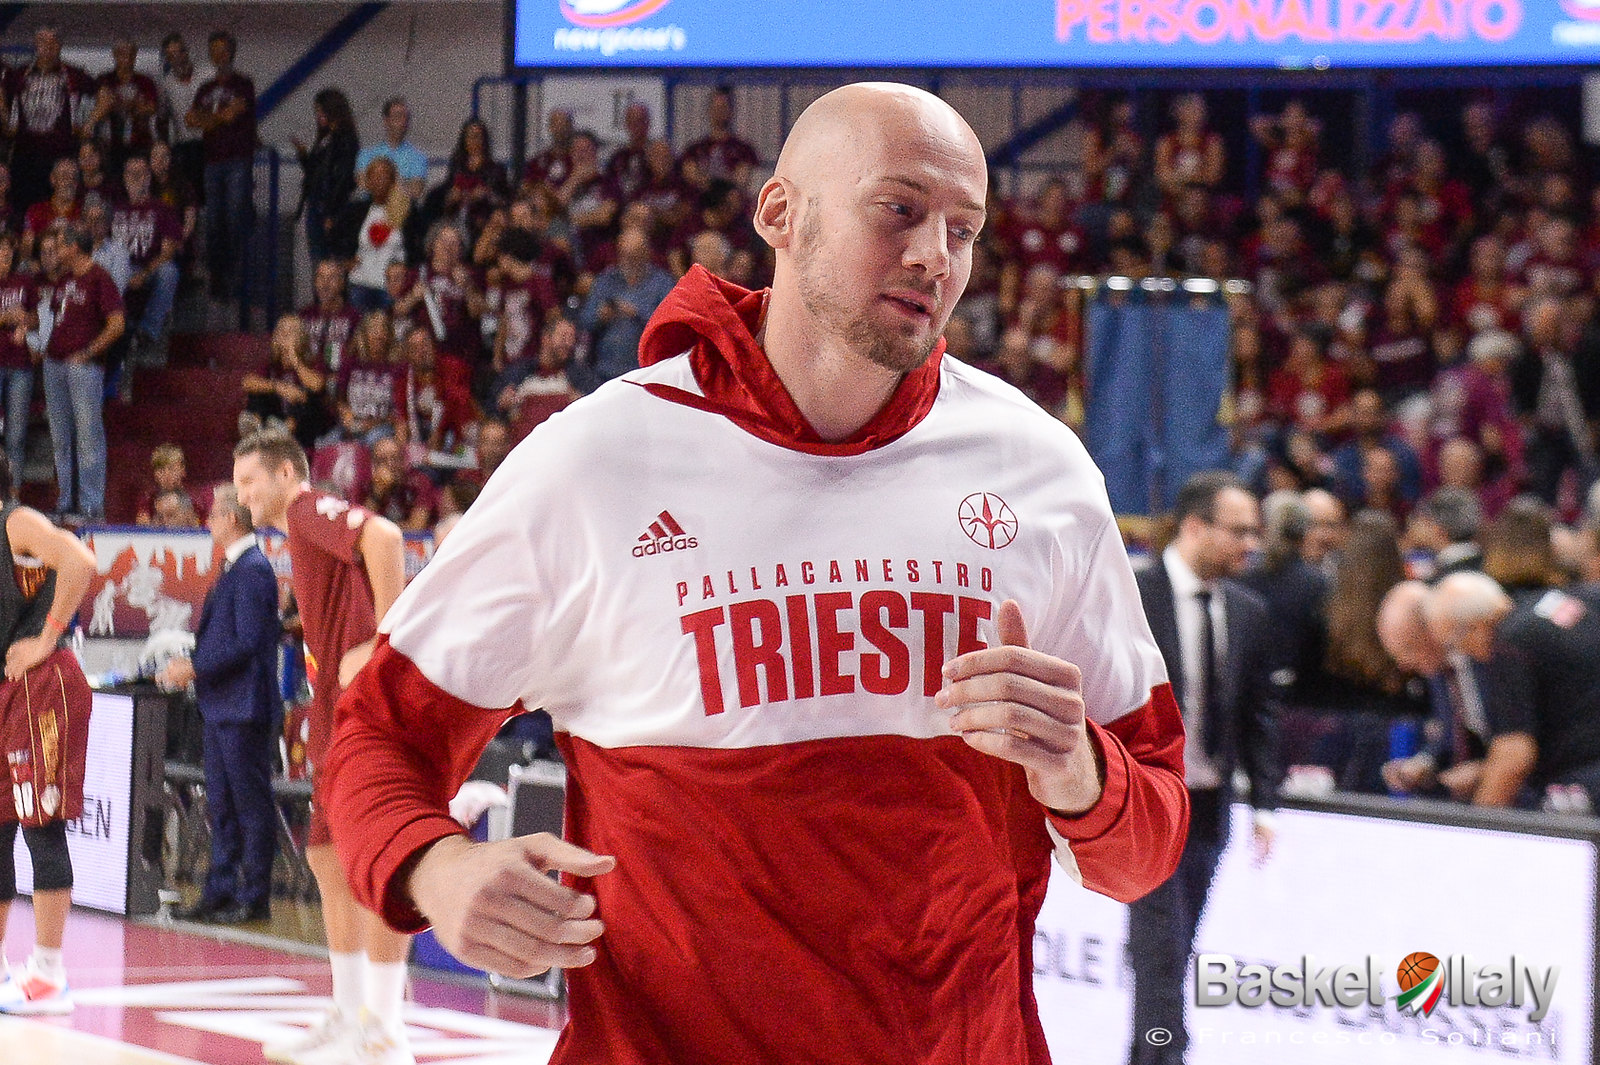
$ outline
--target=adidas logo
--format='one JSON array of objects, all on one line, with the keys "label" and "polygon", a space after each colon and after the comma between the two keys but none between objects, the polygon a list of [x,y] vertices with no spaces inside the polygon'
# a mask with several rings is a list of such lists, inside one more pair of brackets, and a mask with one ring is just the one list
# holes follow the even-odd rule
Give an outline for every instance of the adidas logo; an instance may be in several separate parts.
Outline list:
[{"label": "adidas logo", "polygon": [[673,551],[691,549],[699,546],[697,538],[688,535],[668,511],[663,510],[644,532],[638,538],[638,542],[632,550],[633,557],[644,557]]}]

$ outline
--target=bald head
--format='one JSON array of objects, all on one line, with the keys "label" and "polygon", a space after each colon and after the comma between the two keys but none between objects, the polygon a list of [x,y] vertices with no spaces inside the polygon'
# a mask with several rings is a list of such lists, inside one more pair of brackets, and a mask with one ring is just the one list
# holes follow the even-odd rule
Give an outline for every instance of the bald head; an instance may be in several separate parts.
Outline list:
[{"label": "bald head", "polygon": [[778,158],[775,174],[806,188],[835,177],[847,176],[862,150],[882,147],[880,138],[889,137],[892,144],[916,126],[934,138],[947,142],[951,153],[970,153],[982,168],[982,145],[965,120],[941,98],[915,87],[893,83],[854,83],[829,91],[806,108],[792,127]]},{"label": "bald head", "polygon": [[767,321],[767,349],[782,362],[788,345],[798,358],[855,357],[901,374],[927,360],[970,275],[973,243],[983,223],[988,174],[982,146],[962,116],[936,96],[912,87],[885,83],[860,83],[837,88],[810,104],[796,122],[780,154],[773,177],[762,187],[755,215],[756,230],[775,251],[774,280]]},{"label": "bald head", "polygon": [[1424,604],[1423,615],[1429,630],[1436,640],[1448,650],[1463,652],[1480,661],[1488,661],[1495,630],[1513,607],[1513,601],[1493,578],[1477,571],[1463,571],[1448,575],[1440,581]]},{"label": "bald head", "polygon": [[1377,618],[1377,632],[1382,646],[1402,669],[1423,676],[1430,676],[1445,668],[1445,650],[1429,631],[1424,618],[1424,606],[1430,595],[1428,587],[1420,581],[1408,580],[1395,585],[1382,599]]}]

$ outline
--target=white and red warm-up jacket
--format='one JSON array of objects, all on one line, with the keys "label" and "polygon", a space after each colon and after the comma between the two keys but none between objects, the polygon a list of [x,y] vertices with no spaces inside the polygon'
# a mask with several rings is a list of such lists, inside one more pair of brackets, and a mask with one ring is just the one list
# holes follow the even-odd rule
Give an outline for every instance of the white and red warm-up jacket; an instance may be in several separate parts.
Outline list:
[{"label": "white and red warm-up jacket", "polygon": [[[824,444],[807,425],[754,340],[763,298],[692,270],[652,320],[639,369],[550,419],[512,453],[437,555],[386,616],[379,652],[343,698],[326,788],[336,842],[358,898],[405,931],[424,927],[404,888],[411,858],[457,828],[446,804],[508,715],[540,706],[551,713],[569,772],[566,837],[618,861],[615,872],[576,885],[595,895],[606,927],[595,964],[569,974],[570,1017],[554,1062],[635,1065],[849,1061],[941,1065],[1048,1061],[1032,991],[1032,932],[1054,855],[1089,888],[1128,901],[1159,885],[1175,867],[1187,826],[1182,726],[1098,472],[1072,433],[1005,384],[936,353],[851,442]],[[967,747],[932,700],[951,657],[995,643],[994,612],[1006,597],[1019,601],[1034,646],[1080,666],[1090,734],[1107,770],[1103,799],[1081,817],[1056,817],[1030,796],[1022,769]]]}]

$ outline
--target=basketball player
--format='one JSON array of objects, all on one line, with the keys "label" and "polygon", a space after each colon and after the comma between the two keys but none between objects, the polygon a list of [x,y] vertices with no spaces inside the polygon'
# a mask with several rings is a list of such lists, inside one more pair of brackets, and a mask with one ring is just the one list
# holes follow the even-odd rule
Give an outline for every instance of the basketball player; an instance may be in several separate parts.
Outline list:
[{"label": "basketball player", "polygon": [[[0,949],[0,1014],[65,1014],[73,1009],[62,956],[63,935],[71,903],[73,876],[65,825],[82,814],[91,693],[78,661],[62,640],[96,570],[94,556],[78,539],[30,508],[9,504],[0,509],[0,636],[5,641],[5,680],[0,685],[0,754],[4,759],[4,797],[0,797],[0,945],[17,888],[13,846],[19,824],[30,854],[33,872],[34,953],[20,969],[10,970]],[[8,461],[0,457],[0,497],[10,498],[13,475]]]},{"label": "basketball player", "polygon": [[303,1038],[263,1048],[269,1060],[314,1065],[355,1061],[407,1065],[413,1062],[401,1021],[409,937],[394,932],[354,900],[339,867],[328,832],[328,797],[325,786],[326,754],[338,693],[371,654],[377,625],[404,584],[403,540],[400,530],[388,520],[309,487],[307,457],[291,436],[263,431],[245,438],[236,447],[234,477],[240,503],[248,508],[255,524],[285,531],[308,656],[314,669],[307,755],[313,769],[314,793],[306,856],[319,885],[333,977],[333,1008]]},{"label": "basketball player", "polygon": [[[520,977],[553,965],[569,969],[570,1020],[552,1061],[571,1063],[1047,1062],[1032,986],[1032,941],[1053,858],[1092,890],[1131,900],[1170,876],[1186,833],[1181,725],[1099,474],[1071,432],[1007,385],[942,356],[941,330],[966,285],[987,191],[984,153],[969,126],[939,98],[901,85],[850,85],[824,95],[800,116],[757,203],[755,227],[777,254],[771,291],[748,292],[694,268],[657,312],[641,346],[642,367],[546,421],[518,447],[387,618],[373,659],[342,700],[327,789],[335,838],[357,896],[401,929],[433,925],[443,944],[468,963]],[[566,841],[543,835],[477,845],[448,818],[447,801],[507,716],[541,707],[551,714],[568,771]]]}]

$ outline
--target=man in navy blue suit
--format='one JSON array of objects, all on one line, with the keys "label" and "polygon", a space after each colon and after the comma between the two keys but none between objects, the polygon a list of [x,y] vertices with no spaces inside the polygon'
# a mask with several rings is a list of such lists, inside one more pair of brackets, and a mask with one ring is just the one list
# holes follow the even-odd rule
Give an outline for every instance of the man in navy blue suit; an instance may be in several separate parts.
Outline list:
[{"label": "man in navy blue suit", "polygon": [[212,845],[210,869],[199,901],[175,913],[181,919],[235,924],[268,919],[275,840],[271,785],[271,754],[274,726],[282,707],[277,675],[277,651],[281,629],[278,608],[278,584],[269,562],[256,544],[250,512],[240,505],[232,484],[217,486],[208,522],[214,543],[224,551],[225,565],[208,594],[202,610],[192,660],[175,659],[166,666],[162,679],[175,688],[193,682],[204,725],[204,766]]}]

